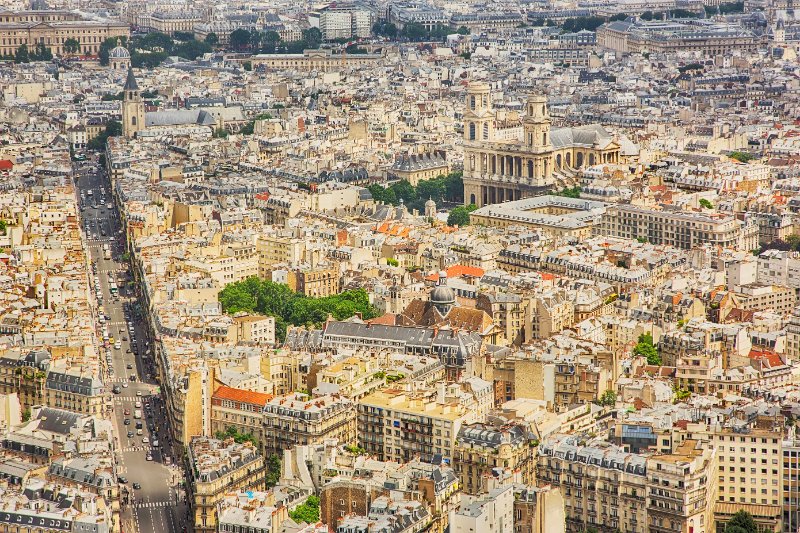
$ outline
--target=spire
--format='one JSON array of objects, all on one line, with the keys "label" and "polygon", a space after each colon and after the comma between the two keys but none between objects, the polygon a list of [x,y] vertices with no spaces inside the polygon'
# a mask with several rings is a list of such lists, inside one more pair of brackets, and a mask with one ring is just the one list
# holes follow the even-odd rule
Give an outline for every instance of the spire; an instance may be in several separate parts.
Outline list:
[{"label": "spire", "polygon": [[137,91],[139,90],[137,82],[133,72],[132,67],[129,66],[126,81],[123,90],[126,91]]}]

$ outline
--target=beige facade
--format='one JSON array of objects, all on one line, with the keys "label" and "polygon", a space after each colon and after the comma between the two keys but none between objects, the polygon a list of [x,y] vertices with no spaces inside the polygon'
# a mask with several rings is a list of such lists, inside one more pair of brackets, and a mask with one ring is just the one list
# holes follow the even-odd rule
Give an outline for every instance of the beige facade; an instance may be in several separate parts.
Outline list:
[{"label": "beige facade", "polygon": [[354,444],[356,440],[356,411],[353,402],[337,394],[313,398],[301,393],[275,397],[265,406],[263,416],[263,448],[265,455],[276,453],[280,455],[283,451],[297,445],[321,444],[327,439],[337,439],[340,444]]},{"label": "beige facade", "polygon": [[488,491],[488,481],[494,477],[494,469],[499,468],[514,472],[518,472],[522,483],[533,484],[535,476],[535,449],[527,439],[527,430],[522,425],[511,425],[499,427],[479,423],[463,426],[460,431],[454,449],[453,467],[459,478],[462,491],[468,494],[477,495]]},{"label": "beige facade", "polygon": [[334,72],[362,66],[373,66],[382,58],[382,54],[335,54],[330,50],[306,50],[301,54],[272,54],[256,55],[248,59],[254,68],[261,66],[270,69],[310,71]]},{"label": "beige facade", "polygon": [[534,196],[555,186],[556,174],[601,163],[617,163],[619,159],[619,147],[602,127],[566,128],[551,131],[546,98],[542,96],[532,96],[528,99],[521,129],[513,124],[500,129],[498,117],[493,108],[490,87],[484,83],[471,83],[467,92],[464,115],[464,179],[465,203],[481,206]]},{"label": "beige facade", "polygon": [[743,222],[727,215],[706,215],[697,213],[668,211],[629,204],[615,204],[607,207],[600,226],[595,229],[600,235],[630,239],[644,239],[653,244],[664,244],[683,249],[689,249],[706,244],[749,251],[758,247],[758,229],[756,225]]},{"label": "beige facade", "polygon": [[265,470],[263,457],[258,453],[254,445],[248,442],[237,444],[231,439],[223,441],[204,437],[194,437],[188,447],[189,477],[189,495],[193,518],[193,528],[195,532],[211,533],[216,531],[217,521],[217,506],[222,500],[226,493],[242,490],[263,490]]},{"label": "beige facade", "polygon": [[80,15],[71,12],[53,11],[0,11],[0,55],[14,55],[19,47],[24,44],[31,52],[35,46],[40,43],[51,50],[54,55],[65,55],[64,42],[69,39],[74,39],[79,42],[81,54],[90,55],[98,54],[102,42],[111,37],[130,37],[129,25],[114,21],[100,22],[92,20],[83,20]]}]

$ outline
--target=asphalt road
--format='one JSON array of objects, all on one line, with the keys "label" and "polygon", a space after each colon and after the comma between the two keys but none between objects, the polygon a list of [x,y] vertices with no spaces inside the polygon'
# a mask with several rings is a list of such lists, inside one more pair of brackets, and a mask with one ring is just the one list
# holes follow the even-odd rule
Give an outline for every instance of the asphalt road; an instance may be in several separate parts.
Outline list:
[{"label": "asphalt road", "polygon": [[[98,310],[109,317],[108,326],[109,336],[122,342],[119,350],[109,343],[113,368],[107,368],[104,379],[108,392],[118,385],[120,394],[112,394],[113,408],[112,416],[116,431],[118,475],[127,479],[121,486],[122,533],[181,533],[187,530],[188,522],[184,491],[178,485],[184,478],[182,469],[174,464],[167,467],[165,457],[169,448],[167,423],[155,378],[152,355],[147,355],[149,347],[143,321],[132,311],[126,320],[124,307],[127,302],[132,309],[136,301],[126,286],[129,274],[127,265],[104,257],[103,245],[108,244],[115,259],[124,250],[118,214],[114,206],[107,178],[93,164],[84,168],[78,181],[79,194],[83,191],[82,223],[86,229],[91,258],[97,266],[103,300]],[[109,275],[114,277],[121,294],[113,299],[110,289]],[[133,419],[137,401],[142,403],[140,420]],[[101,360],[106,363],[106,349],[101,347]],[[134,353],[131,343],[136,338],[138,353]],[[141,435],[137,434],[136,424],[142,422]],[[128,322],[134,325],[134,334],[129,333]],[[101,187],[105,192],[105,201],[101,203]],[[158,439],[159,447],[153,447],[153,439]],[[133,483],[141,484],[141,489],[133,489]],[[88,190],[93,190],[93,196],[88,196]],[[149,453],[153,460],[146,460]]]}]

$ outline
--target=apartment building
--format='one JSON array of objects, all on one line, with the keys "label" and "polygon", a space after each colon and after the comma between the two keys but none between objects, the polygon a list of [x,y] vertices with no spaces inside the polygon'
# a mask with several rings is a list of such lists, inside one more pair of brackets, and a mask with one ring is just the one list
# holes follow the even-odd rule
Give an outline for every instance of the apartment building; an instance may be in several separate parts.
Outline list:
[{"label": "apartment building", "polygon": [[354,444],[356,440],[356,409],[354,403],[349,399],[337,394],[314,397],[301,393],[294,393],[289,395],[273,397],[264,407],[263,416],[263,436],[262,449],[265,455],[276,454],[281,455],[283,451],[298,445],[321,444],[326,439],[336,439],[343,444]]},{"label": "apartment building", "polygon": [[231,439],[223,441],[207,437],[197,436],[192,438],[187,450],[189,469],[188,492],[195,531],[206,533],[215,532],[217,527],[217,506],[228,492],[248,489],[262,490],[264,486],[265,467],[263,457],[259,454],[254,445],[248,442],[237,444]]},{"label": "apartment building", "polygon": [[223,385],[218,388],[211,397],[211,429],[212,435],[225,431],[232,426],[240,433],[251,433],[259,443],[263,441],[263,419],[262,414],[264,407],[273,397],[269,394],[233,388]]},{"label": "apartment building", "polygon": [[758,226],[752,223],[738,220],[727,214],[707,214],[692,212],[658,209],[630,204],[612,204],[607,207],[600,223],[595,229],[598,235],[646,241],[653,244],[664,244],[683,249],[689,249],[706,244],[710,245],[749,251],[758,247]]},{"label": "apartment building", "polygon": [[602,531],[618,529],[632,533],[662,532],[713,533],[714,489],[713,479],[716,465],[716,451],[705,442],[687,439],[671,453],[648,455],[633,454],[605,441],[593,441],[584,445],[574,436],[557,435],[541,444],[539,451],[537,474],[538,482],[560,487],[564,498],[568,530],[583,530],[591,527]]},{"label": "apartment building", "polygon": [[503,486],[493,488],[483,497],[452,512],[451,513],[450,522],[452,531],[470,531],[490,533],[514,533],[514,491],[511,483]]},{"label": "apartment building", "polygon": [[742,509],[751,513],[759,524],[771,531],[780,527],[784,500],[783,445],[783,429],[773,420],[762,420],[750,425],[740,423],[727,425],[688,424],[686,432],[689,438],[706,438],[717,450],[718,457],[717,482],[717,520],[723,521]]},{"label": "apartment building", "polygon": [[454,448],[453,466],[459,478],[462,491],[468,494],[477,495],[488,491],[489,480],[494,477],[494,469],[502,469],[512,472],[518,472],[522,483],[533,484],[535,476],[535,448],[531,446],[526,428],[517,424],[498,426],[485,423],[478,423],[462,426],[458,433]]},{"label": "apartment building", "polygon": [[324,40],[359,38],[365,38],[370,36],[374,19],[374,12],[364,5],[354,4],[330,4],[319,11],[319,28]]},{"label": "apartment building", "polygon": [[287,263],[289,264],[301,262],[305,248],[305,242],[303,239],[275,234],[261,234],[256,241],[256,250],[259,260],[259,278],[268,279],[273,266],[278,264]]},{"label": "apartment building", "polygon": [[340,291],[340,277],[338,268],[334,265],[329,267],[319,267],[312,269],[302,269],[291,272],[288,277],[289,286],[293,291],[298,292],[311,297],[324,297],[338,294]]},{"label": "apartment building", "polygon": [[382,460],[389,461],[407,462],[417,457],[429,459],[436,455],[449,459],[454,458],[456,438],[463,424],[482,421],[473,406],[468,407],[460,401],[447,397],[443,390],[433,391],[407,392],[401,389],[394,388],[380,390],[363,398],[358,404],[358,431],[359,445]]}]

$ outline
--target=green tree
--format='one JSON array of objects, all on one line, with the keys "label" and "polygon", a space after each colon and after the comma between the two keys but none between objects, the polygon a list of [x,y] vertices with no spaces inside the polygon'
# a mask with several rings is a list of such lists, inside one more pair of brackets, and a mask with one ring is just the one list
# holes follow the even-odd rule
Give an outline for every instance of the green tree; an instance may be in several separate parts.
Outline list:
[{"label": "green tree", "polygon": [[192,60],[193,60],[202,55],[212,51],[212,46],[204,41],[198,41],[194,39],[190,39],[174,47],[172,53],[177,56]]},{"label": "green tree", "polygon": [[213,47],[216,47],[219,43],[219,38],[217,34],[213,32],[211,32],[204,37],[204,42]]},{"label": "green tree", "polygon": [[649,365],[662,366],[662,359],[653,343],[653,339],[651,333],[644,333],[639,336],[638,341],[633,350],[634,355],[644,357],[646,358]]},{"label": "green tree", "polygon": [[399,266],[399,262],[397,259],[391,258],[387,258],[387,265],[395,267]]},{"label": "green tree", "polygon": [[231,47],[235,50],[242,51],[246,49],[249,45],[250,41],[250,32],[246,30],[240,28],[232,32],[229,37],[229,43]]},{"label": "green tree", "polygon": [[609,389],[604,391],[601,396],[598,403],[603,406],[614,406],[616,403],[617,395],[613,390]]},{"label": "green tree", "polygon": [[758,533],[758,527],[751,514],[744,510],[740,510],[732,516],[727,522],[725,526],[725,533]]},{"label": "green tree", "polygon": [[322,35],[319,29],[313,27],[303,31],[303,42],[305,43],[305,47],[309,49],[315,49],[319,48],[322,42]]},{"label": "green tree", "polygon": [[281,474],[281,458],[276,454],[271,454],[267,459],[267,471],[265,477],[265,483],[267,488],[271,488],[278,484]]},{"label": "green tree", "polygon": [[31,417],[31,412],[30,408],[27,408],[22,412],[21,419],[22,422],[26,422],[30,421]]},{"label": "green tree", "polygon": [[729,154],[730,158],[741,162],[746,163],[754,159],[754,156],[748,153],[739,151],[735,151]]},{"label": "green tree", "polygon": [[26,44],[23,44],[18,47],[14,56],[15,63],[26,63],[30,62],[30,56],[28,48]]},{"label": "green tree", "polygon": [[477,205],[471,204],[468,206],[458,206],[451,210],[448,216],[447,224],[451,226],[466,226],[470,224],[469,213],[477,209]]},{"label": "green tree", "polygon": [[699,204],[702,208],[709,209],[713,209],[713,205],[708,199],[702,198],[699,200]]},{"label": "green tree", "polygon": [[105,148],[106,142],[109,137],[117,137],[122,135],[123,131],[122,124],[116,120],[107,121],[105,130],[87,143],[87,148],[91,150],[104,150]]},{"label": "green tree", "polygon": [[580,198],[581,190],[580,186],[576,186],[572,188],[566,188],[561,190],[554,193],[555,196],[559,196],[571,198]]},{"label": "green tree", "polygon": [[456,33],[460,34],[461,35],[469,35],[470,33],[470,29],[465,26],[461,26],[457,29]]},{"label": "green tree", "polygon": [[397,35],[398,31],[395,24],[384,21],[374,23],[372,30],[376,35],[381,36],[387,37],[393,40]]},{"label": "green tree", "polygon": [[249,61],[245,61],[243,64],[243,69],[246,71],[252,71],[252,63]]},{"label": "green tree", "polygon": [[315,524],[319,521],[320,515],[320,499],[312,494],[305,502],[288,513],[291,519],[298,523],[304,522],[310,524]]},{"label": "green tree", "polygon": [[191,32],[190,32],[177,31],[173,33],[173,36],[175,40],[184,41],[193,40],[195,35]]},{"label": "green tree", "polygon": [[0,235],[6,235],[7,231],[7,222],[4,220],[0,220]]},{"label": "green tree", "polygon": [[80,45],[79,41],[73,38],[69,38],[64,41],[63,48],[67,54],[72,55],[80,52]]}]

